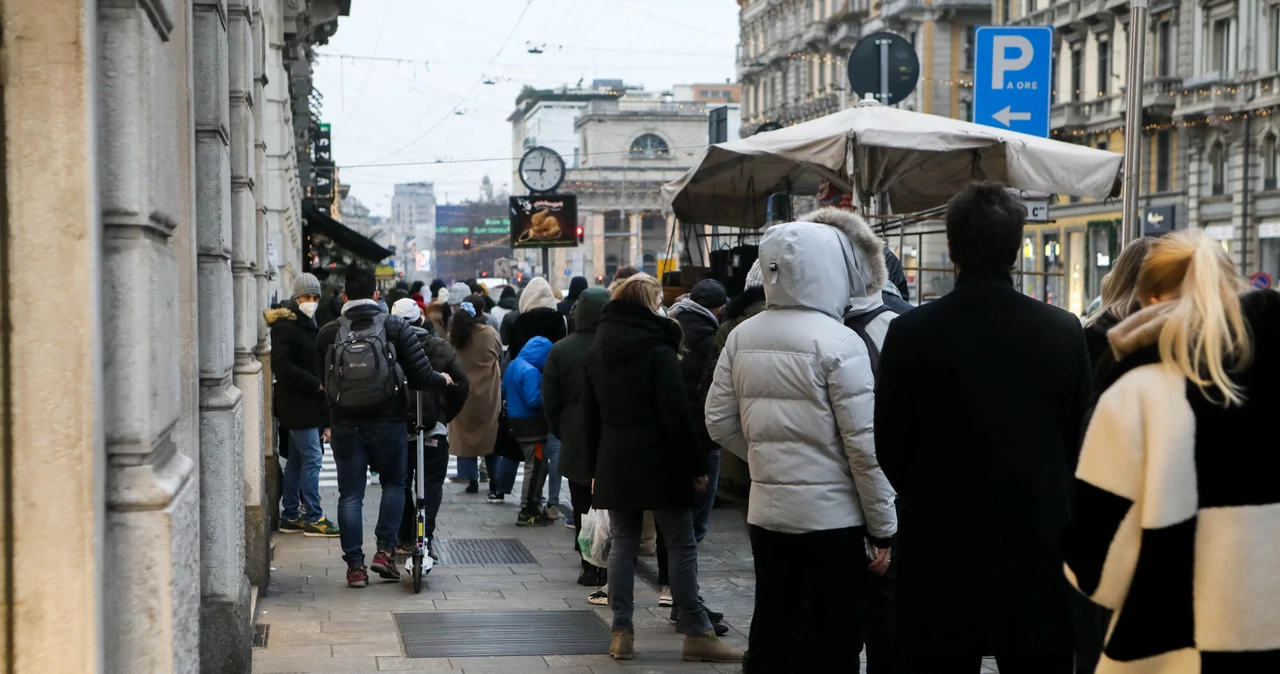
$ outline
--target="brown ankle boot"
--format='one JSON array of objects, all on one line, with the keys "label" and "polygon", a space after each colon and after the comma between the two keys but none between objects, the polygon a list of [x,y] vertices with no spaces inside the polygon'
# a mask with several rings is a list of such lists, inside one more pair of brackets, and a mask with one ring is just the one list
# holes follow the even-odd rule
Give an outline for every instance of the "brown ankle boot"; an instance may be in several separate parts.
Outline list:
[{"label": "brown ankle boot", "polygon": [[634,652],[634,630],[630,628],[614,628],[612,631],[612,640],[610,648],[610,654],[616,660],[629,660],[633,658]]},{"label": "brown ankle boot", "polygon": [[730,663],[742,662],[743,653],[731,647],[716,636],[714,630],[698,633],[693,633],[686,635],[683,649],[683,660],[697,662]]}]

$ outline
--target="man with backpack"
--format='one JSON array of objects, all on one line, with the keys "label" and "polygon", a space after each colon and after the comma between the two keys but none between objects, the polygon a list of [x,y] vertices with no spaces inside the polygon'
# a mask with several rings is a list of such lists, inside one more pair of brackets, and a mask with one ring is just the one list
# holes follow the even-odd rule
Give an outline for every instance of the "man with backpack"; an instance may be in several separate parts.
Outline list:
[{"label": "man with backpack", "polygon": [[377,551],[370,567],[384,579],[397,580],[400,575],[393,558],[404,505],[408,446],[405,421],[408,393],[405,386],[434,393],[453,383],[448,374],[436,373],[410,325],[380,308],[373,271],[352,266],[347,274],[341,317],[321,328],[316,340],[317,355],[325,367],[322,379],[330,404],[331,442],[338,474],[339,499],[338,514],[344,560],[348,563],[348,586],[359,588],[368,585],[368,571],[364,564],[362,515],[368,468],[373,467],[378,473],[381,486],[381,503],[376,527]]}]

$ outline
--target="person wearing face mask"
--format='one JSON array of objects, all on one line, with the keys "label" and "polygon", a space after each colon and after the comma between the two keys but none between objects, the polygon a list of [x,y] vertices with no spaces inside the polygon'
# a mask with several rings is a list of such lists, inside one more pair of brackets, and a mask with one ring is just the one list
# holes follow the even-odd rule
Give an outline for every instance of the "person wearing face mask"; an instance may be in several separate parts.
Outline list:
[{"label": "person wearing face mask", "polygon": [[319,374],[320,366],[315,347],[318,327],[314,318],[319,306],[321,287],[319,280],[309,272],[296,278],[292,298],[279,308],[266,310],[263,315],[271,331],[271,364],[275,380],[273,409],[281,430],[288,433],[290,453],[284,470],[280,532],[285,533],[302,533],[307,536],[334,538],[340,535],[339,527],[324,517],[319,496],[319,480],[322,458],[322,436],[327,435],[328,403]]}]

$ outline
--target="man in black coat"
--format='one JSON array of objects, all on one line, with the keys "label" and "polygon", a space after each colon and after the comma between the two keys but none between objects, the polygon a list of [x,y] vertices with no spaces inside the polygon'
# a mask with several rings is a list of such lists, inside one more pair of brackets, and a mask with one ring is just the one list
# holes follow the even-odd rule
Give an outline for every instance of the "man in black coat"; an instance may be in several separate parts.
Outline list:
[{"label": "man in black coat", "polygon": [[288,434],[290,452],[283,474],[280,532],[319,537],[339,537],[339,528],[323,515],[319,491],[319,478],[322,461],[322,438],[328,426],[328,404],[319,375],[320,365],[314,348],[318,327],[314,318],[319,306],[321,287],[319,280],[311,273],[303,273],[295,280],[293,296],[279,308],[264,311],[264,318],[270,328],[272,345],[271,364],[275,382],[273,388],[273,410],[281,431]]},{"label": "man in black coat", "polygon": [[[385,579],[398,579],[400,575],[393,559],[405,497],[407,446],[405,396],[399,395],[378,408],[359,414],[343,412],[330,397],[331,442],[337,467],[339,495],[338,514],[344,560],[348,563],[348,584],[352,587],[366,587],[368,582],[363,550],[363,503],[369,466],[375,466],[380,478],[381,502],[376,529],[378,551],[369,567]],[[352,330],[366,330],[379,321],[383,321],[386,342],[394,347],[398,367],[411,388],[431,392],[438,391],[453,383],[449,376],[435,371],[411,327],[402,318],[388,315],[378,304],[379,295],[372,271],[353,266],[347,273],[341,318],[323,327],[316,337],[316,353],[319,361],[326,363],[326,376],[339,374],[328,372],[328,358],[342,327],[347,326]]]},{"label": "man in black coat", "polygon": [[952,293],[894,319],[886,337],[876,378],[875,438],[879,462],[898,493],[901,525],[896,548],[898,636],[915,672],[978,672],[983,655],[996,655],[1001,672],[1072,673],[1073,613],[1081,606],[1064,577],[1058,539],[1069,517],[1070,490],[1092,386],[1090,365],[1078,317],[1017,292],[1010,274],[1022,241],[1026,210],[998,184],[973,185],[952,199],[946,218],[949,249],[959,273]]}]

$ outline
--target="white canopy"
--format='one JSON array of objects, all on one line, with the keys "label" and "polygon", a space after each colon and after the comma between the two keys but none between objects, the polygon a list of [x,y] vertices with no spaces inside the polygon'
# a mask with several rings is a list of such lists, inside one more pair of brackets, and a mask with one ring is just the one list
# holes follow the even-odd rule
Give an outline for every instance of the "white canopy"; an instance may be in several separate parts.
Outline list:
[{"label": "white canopy", "polygon": [[1100,198],[1119,195],[1122,155],[1114,153],[937,116],[875,105],[855,107],[797,125],[711,146],[699,163],[679,179],[662,187],[663,202],[682,221],[699,224],[759,228],[766,223],[766,200],[773,192],[812,195],[824,179],[845,192],[863,195],[887,193],[892,212],[907,213],[943,205],[969,182],[989,180],[1029,192]]}]

